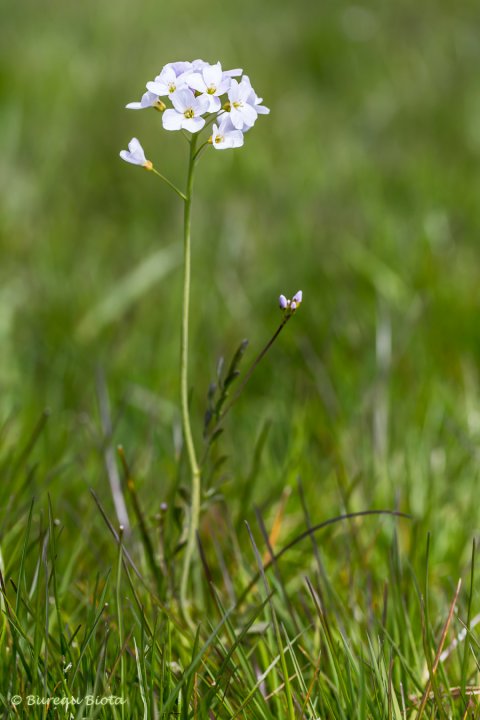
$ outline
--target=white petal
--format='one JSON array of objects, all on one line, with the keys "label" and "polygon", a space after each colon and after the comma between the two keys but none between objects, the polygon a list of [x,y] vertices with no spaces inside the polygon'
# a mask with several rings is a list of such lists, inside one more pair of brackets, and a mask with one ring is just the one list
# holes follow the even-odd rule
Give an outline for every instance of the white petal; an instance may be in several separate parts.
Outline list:
[{"label": "white petal", "polygon": [[229,89],[231,84],[231,78],[227,77],[223,77],[221,81],[217,86],[216,95],[220,96],[228,92]]},{"label": "white petal", "polygon": [[194,111],[195,115],[201,115],[209,111],[210,101],[210,96],[206,95],[202,95],[194,99],[194,103],[190,106]]},{"label": "white petal", "polygon": [[244,137],[243,133],[239,130],[235,130],[228,133],[228,138],[231,144],[230,147],[237,148],[243,146],[244,142]]},{"label": "white petal", "polygon": [[235,126],[233,125],[232,120],[229,113],[224,113],[220,115],[219,114],[218,118],[220,122],[219,127],[220,132],[224,134],[235,130]]},{"label": "white petal", "polygon": [[133,164],[137,164],[136,160],[134,160],[129,152],[125,150],[121,150],[119,154],[121,158],[125,161]]},{"label": "white petal", "polygon": [[246,81],[244,76],[241,82],[238,86],[238,99],[244,102],[246,102],[252,90],[248,77]]},{"label": "white petal", "polygon": [[163,82],[157,82],[151,81],[146,84],[147,90],[154,94],[158,96],[166,96],[169,92],[169,88]]},{"label": "white petal", "polygon": [[193,133],[199,132],[205,125],[205,119],[201,117],[196,117],[192,118],[184,118],[182,122],[182,127],[187,130]]},{"label": "white petal", "polygon": [[205,95],[208,101],[208,105],[207,110],[210,113],[214,113],[218,112],[221,108],[221,103],[220,98],[212,95]]},{"label": "white petal", "polygon": [[135,138],[132,138],[128,145],[129,151],[132,153],[139,154],[143,155],[143,159],[145,160],[145,156],[144,153],[143,148],[138,139],[134,137]]},{"label": "white petal", "polygon": [[239,68],[234,69],[225,71],[224,70],[224,75],[225,75],[229,77],[234,77],[241,76],[243,69]]},{"label": "white petal", "polygon": [[206,92],[207,88],[203,78],[200,73],[193,73],[186,76],[185,80],[188,86],[202,93]]},{"label": "white petal", "polygon": [[247,104],[245,104],[241,109],[242,116],[244,122],[247,127],[252,127],[257,119],[257,113],[253,107]]},{"label": "white petal", "polygon": [[148,91],[142,95],[141,102],[133,102],[126,105],[127,108],[132,109],[142,109],[150,107],[155,104],[158,99],[158,95]]},{"label": "white petal", "polygon": [[228,97],[231,103],[232,103],[236,102],[239,98],[239,85],[238,81],[232,79],[230,87],[228,93]]},{"label": "white petal", "polygon": [[165,129],[174,131],[182,129],[182,123],[184,118],[183,114],[179,113],[172,109],[168,109],[163,112],[162,117],[162,124]]},{"label": "white petal", "polygon": [[168,85],[171,83],[175,83],[177,77],[177,73],[175,71],[173,67],[167,65],[162,69],[160,76],[160,82],[165,83],[163,84]]},{"label": "white petal", "polygon": [[220,84],[222,77],[222,72],[221,63],[217,62],[216,64],[205,68],[203,71],[203,77],[207,86],[213,85],[216,86]]},{"label": "white petal", "polygon": [[127,162],[138,165],[144,165],[146,162],[145,154],[141,145],[137,138],[132,138],[128,145],[128,151],[124,150],[120,151],[120,157]]},{"label": "white petal", "polygon": [[187,88],[183,88],[175,91],[170,97],[171,100],[174,107],[177,111],[182,113],[189,108],[192,108],[195,102],[195,97],[191,91]]},{"label": "white petal", "polygon": [[239,110],[233,107],[232,107],[229,114],[234,128],[241,130],[243,128],[244,124],[243,116]]},{"label": "white petal", "polygon": [[201,71],[210,64],[206,62],[205,61],[200,59],[197,59],[192,62],[192,67],[194,71]]}]

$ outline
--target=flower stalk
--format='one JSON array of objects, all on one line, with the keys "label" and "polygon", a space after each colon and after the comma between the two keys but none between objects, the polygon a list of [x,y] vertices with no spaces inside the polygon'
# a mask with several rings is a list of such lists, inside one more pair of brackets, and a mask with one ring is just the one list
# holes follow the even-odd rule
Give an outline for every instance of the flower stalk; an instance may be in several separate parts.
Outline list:
[{"label": "flower stalk", "polygon": [[189,334],[189,316],[191,273],[191,212],[193,183],[196,155],[197,135],[193,134],[190,140],[190,151],[186,190],[184,204],[184,240],[183,247],[184,253],[182,318],[181,335],[180,370],[181,390],[181,410],[183,434],[192,479],[190,511],[186,546],[180,586],[180,601],[183,612],[186,611],[187,588],[189,572],[194,551],[199,522],[201,490],[201,481],[200,470],[197,460],[191,427],[188,397],[188,356]]}]

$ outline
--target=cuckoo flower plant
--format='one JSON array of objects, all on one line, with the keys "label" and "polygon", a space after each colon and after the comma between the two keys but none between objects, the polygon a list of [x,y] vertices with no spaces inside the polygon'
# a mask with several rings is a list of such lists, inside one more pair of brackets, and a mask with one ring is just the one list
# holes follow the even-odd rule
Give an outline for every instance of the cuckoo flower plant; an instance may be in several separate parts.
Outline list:
[{"label": "cuckoo flower plant", "polygon": [[191,254],[191,213],[194,172],[200,157],[212,147],[218,150],[234,149],[244,145],[244,133],[253,127],[259,115],[270,113],[255,92],[248,76],[242,74],[242,69],[224,70],[220,62],[213,64],[198,60],[167,63],[154,78],[146,83],[145,91],[140,100],[128,103],[127,108],[136,110],[155,109],[161,113],[163,129],[170,131],[180,131],[186,139],[189,147],[186,183],[183,191],[156,169],[151,161],[147,159],[140,143],[135,137],[130,141],[128,151],[122,150],[119,156],[127,162],[141,166],[152,171],[172,188],[184,202],[184,221],[183,244],[184,253],[183,274],[183,294],[181,320],[180,374],[180,398],[184,443],[188,457],[191,479],[191,496],[187,535],[180,589],[181,606],[185,610],[190,566],[195,547],[199,522],[201,491],[201,469],[197,456],[191,425],[188,398],[188,361]]}]

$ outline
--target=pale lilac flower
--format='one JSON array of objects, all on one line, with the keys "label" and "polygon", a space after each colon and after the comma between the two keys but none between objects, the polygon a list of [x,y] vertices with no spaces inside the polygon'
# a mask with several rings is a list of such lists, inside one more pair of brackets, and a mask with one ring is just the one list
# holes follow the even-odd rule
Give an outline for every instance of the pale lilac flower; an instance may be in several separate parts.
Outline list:
[{"label": "pale lilac flower", "polygon": [[146,86],[147,90],[159,96],[171,96],[175,91],[188,87],[185,81],[186,73],[185,71],[178,76],[173,66],[167,64],[153,82],[148,82]]},{"label": "pale lilac flower", "polygon": [[220,125],[213,124],[212,129],[212,135],[209,141],[215,149],[221,150],[241,147],[244,143],[244,137],[242,131],[235,128],[233,125],[229,116],[226,114],[221,117]]},{"label": "pale lilac flower", "polygon": [[144,93],[140,101],[141,102],[132,102],[127,104],[125,108],[138,110],[139,109],[144,109],[150,107],[155,107],[159,102],[159,96],[152,92],[148,91]]},{"label": "pale lilac flower", "polygon": [[185,88],[176,91],[170,96],[174,109],[169,109],[164,112],[162,117],[163,127],[168,130],[177,130],[184,129],[194,133],[199,131],[205,126],[205,120],[201,115],[207,112],[209,103],[208,99],[204,95],[196,98],[191,90]]},{"label": "pale lilac flower", "polygon": [[257,118],[257,111],[248,101],[252,91],[250,83],[243,80],[239,83],[236,80],[232,79],[230,88],[228,92],[228,97],[230,106],[229,113],[233,124],[236,129],[243,130],[253,126]]},{"label": "pale lilac flower", "polygon": [[287,308],[288,302],[286,297],[282,294],[279,297],[279,307],[283,310],[285,310]]},{"label": "pale lilac flower", "polygon": [[135,165],[139,165],[144,167],[148,170],[153,170],[153,165],[151,161],[147,160],[143,149],[138,139],[136,138],[132,138],[128,145],[128,150],[123,150],[119,153],[121,158],[125,161]]},{"label": "pale lilac flower", "polygon": [[187,78],[188,86],[200,93],[208,99],[209,103],[208,112],[218,112],[221,107],[220,96],[227,92],[231,83],[231,79],[223,73],[221,63],[219,61],[214,65],[207,65],[199,72],[192,73]]}]

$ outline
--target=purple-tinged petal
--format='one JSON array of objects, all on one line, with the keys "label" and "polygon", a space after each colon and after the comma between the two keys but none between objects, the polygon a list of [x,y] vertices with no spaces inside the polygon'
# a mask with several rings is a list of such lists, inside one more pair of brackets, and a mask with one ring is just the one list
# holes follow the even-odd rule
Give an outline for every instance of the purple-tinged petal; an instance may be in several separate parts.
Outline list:
[{"label": "purple-tinged petal", "polygon": [[300,289],[294,296],[292,300],[299,304],[302,302],[303,297],[303,293]]},{"label": "purple-tinged petal", "polygon": [[282,309],[286,309],[288,304],[287,298],[282,294],[279,297],[279,307]]},{"label": "purple-tinged petal", "polygon": [[189,72],[192,68],[192,63],[185,61],[180,61],[178,62],[170,63],[169,66],[172,67],[177,77],[184,73]]}]

